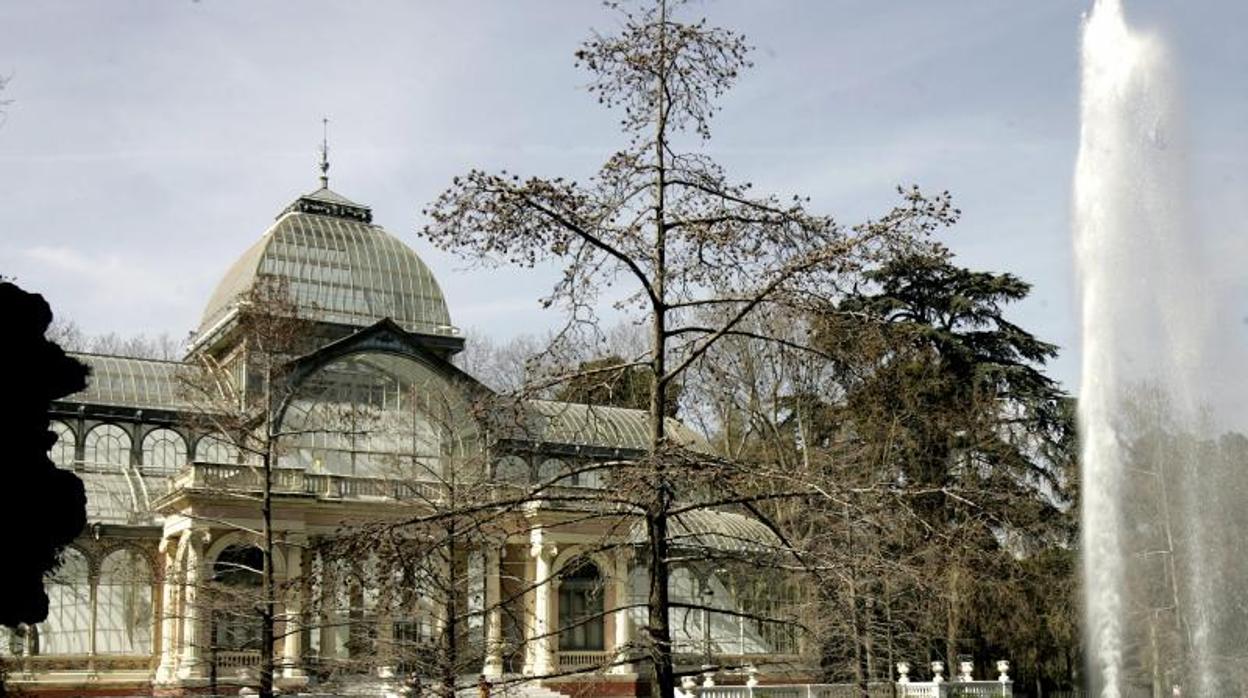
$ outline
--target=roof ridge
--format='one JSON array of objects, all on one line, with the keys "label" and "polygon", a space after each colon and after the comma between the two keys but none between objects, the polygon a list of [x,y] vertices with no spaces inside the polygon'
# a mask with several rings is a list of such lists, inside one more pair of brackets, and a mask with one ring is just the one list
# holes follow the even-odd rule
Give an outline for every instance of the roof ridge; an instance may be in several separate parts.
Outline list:
[{"label": "roof ridge", "polygon": [[149,357],[144,357],[121,354],[85,351],[72,351],[66,350],[67,356],[75,356],[124,359],[134,361],[142,361],[156,363],[164,363],[184,366],[189,364],[183,360],[171,359],[164,359]]}]

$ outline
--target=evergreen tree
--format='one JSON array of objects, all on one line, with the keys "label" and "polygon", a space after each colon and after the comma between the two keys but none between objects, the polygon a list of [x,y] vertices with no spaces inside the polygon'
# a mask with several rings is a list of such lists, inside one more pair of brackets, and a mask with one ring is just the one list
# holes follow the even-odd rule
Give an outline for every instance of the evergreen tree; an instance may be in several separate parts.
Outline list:
[{"label": "evergreen tree", "polygon": [[1069,488],[1074,478],[1075,441],[1073,402],[1042,369],[1058,350],[1005,318],[1006,307],[1026,297],[1031,286],[1013,275],[974,271],[956,266],[949,251],[939,246],[928,252],[899,255],[864,273],[864,284],[820,321],[819,334],[829,355],[854,367],[841,373],[849,378],[843,401],[826,410],[824,430],[849,443],[871,478],[895,488],[913,522],[883,530],[886,556],[915,564],[913,577],[933,584],[923,595],[935,601],[919,634],[942,639],[944,659],[953,663],[963,654],[985,655],[1009,645],[1010,632],[998,610],[1019,611],[1035,585],[1065,585],[1074,568],[1068,563],[1044,569],[1039,554],[1062,556],[1075,543]]}]

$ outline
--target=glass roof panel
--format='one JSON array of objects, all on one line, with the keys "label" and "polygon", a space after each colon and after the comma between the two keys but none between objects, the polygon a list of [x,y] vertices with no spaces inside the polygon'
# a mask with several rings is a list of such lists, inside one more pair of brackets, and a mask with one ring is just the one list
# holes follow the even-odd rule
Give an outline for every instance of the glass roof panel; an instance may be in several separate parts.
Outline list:
[{"label": "glass roof panel", "polygon": [[69,402],[138,408],[175,410],[185,406],[178,396],[179,388],[177,373],[184,365],[177,362],[93,354],[69,353],[73,357],[88,365],[92,370],[86,389],[65,398]]},{"label": "glass roof panel", "polygon": [[[529,433],[518,437],[546,443],[643,451],[649,449],[649,415],[643,410],[542,400],[531,400],[526,403],[533,412],[535,419],[530,420]],[[666,426],[668,435],[681,445],[694,450],[709,452],[709,446],[703,438],[676,419],[668,418]]]}]

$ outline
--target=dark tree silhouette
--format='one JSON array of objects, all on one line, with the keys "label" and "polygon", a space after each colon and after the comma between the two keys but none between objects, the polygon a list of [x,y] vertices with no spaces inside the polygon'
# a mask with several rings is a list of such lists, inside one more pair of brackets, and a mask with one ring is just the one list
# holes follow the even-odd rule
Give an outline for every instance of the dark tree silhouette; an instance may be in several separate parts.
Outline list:
[{"label": "dark tree silhouette", "polygon": [[14,626],[44,621],[48,612],[48,599],[43,587],[43,576],[56,568],[61,550],[82,531],[86,523],[86,500],[83,482],[73,473],[56,468],[47,454],[56,437],[49,429],[50,402],[85,388],[89,368],[66,355],[60,347],[44,337],[52,318],[52,311],[42,296],[26,292],[7,281],[0,284],[0,312],[4,316],[7,330],[0,344],[0,363],[4,372],[4,395],[0,402],[0,443],[5,444],[4,459],[0,467],[0,530],[8,531],[2,552],[6,561],[5,574],[0,576],[0,625]]}]

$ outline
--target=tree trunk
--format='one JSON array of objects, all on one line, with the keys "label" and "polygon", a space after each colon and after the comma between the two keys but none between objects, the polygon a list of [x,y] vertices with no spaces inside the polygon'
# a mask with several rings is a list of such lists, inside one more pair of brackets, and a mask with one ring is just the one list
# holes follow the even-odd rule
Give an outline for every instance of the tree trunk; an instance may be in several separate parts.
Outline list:
[{"label": "tree trunk", "polygon": [[960,627],[958,587],[959,581],[959,571],[956,560],[948,574],[950,574],[947,592],[948,596],[948,612],[946,618],[946,663],[949,674],[953,676],[957,668],[958,655],[957,650],[957,639]]},{"label": "tree trunk", "polygon": [[442,693],[445,698],[454,698],[456,694],[455,686],[457,676],[458,654],[457,638],[458,630],[458,588],[459,584],[454,553],[454,543],[457,534],[453,522],[447,529],[447,567],[445,609],[441,673]]},{"label": "tree trunk", "polygon": [[875,624],[875,605],[872,598],[869,594],[863,600],[862,628],[865,658],[866,676],[868,682],[876,677],[876,664],[873,631]]},{"label": "tree trunk", "polygon": [[888,669],[887,674],[890,687],[890,693],[895,696],[897,692],[895,669],[897,665],[897,660],[895,648],[895,641],[892,610],[892,599],[889,585],[886,580],[884,587],[884,593],[887,653]]},{"label": "tree trunk", "polygon": [[273,560],[274,546],[272,524],[272,514],[271,467],[273,450],[271,443],[263,457],[262,470],[263,474],[262,497],[262,520],[263,552],[261,627],[261,659],[260,694],[261,698],[269,698],[273,697],[275,636],[274,629],[275,607]]},{"label": "tree trunk", "polygon": [[849,556],[848,583],[850,627],[853,644],[853,654],[855,683],[862,698],[869,698],[869,694],[867,661],[864,652],[865,641],[862,617],[859,611],[860,604],[858,599],[853,530],[853,524],[848,504],[843,507],[843,517],[846,535],[846,550]]},{"label": "tree trunk", "polygon": [[649,414],[651,433],[650,442],[655,492],[646,516],[647,531],[650,545],[648,620],[655,677],[655,686],[658,698],[675,698],[675,676],[670,625],[668,530],[668,516],[672,503],[672,494],[664,461],[667,380],[666,373],[666,318],[665,291],[666,269],[666,199],[665,138],[667,106],[665,100],[666,89],[665,56],[666,3],[660,0],[659,25],[659,79],[656,85],[658,117],[656,121],[655,146],[656,168],[654,213],[655,237],[654,256],[652,361],[653,377]]},{"label": "tree trunk", "polygon": [[272,466],[275,453],[275,444],[277,425],[273,423],[274,411],[272,385],[274,377],[270,358],[266,368],[264,397],[267,416],[265,427],[266,435],[262,457],[262,498],[261,502],[262,546],[262,579],[260,693],[261,698],[272,698],[274,681],[275,613],[274,555],[274,541],[272,521]]},{"label": "tree trunk", "polygon": [[864,641],[862,633],[862,624],[855,582],[851,579],[849,586],[850,604],[850,621],[853,644],[854,674],[856,685],[861,698],[869,698],[869,688],[865,654],[863,650],[864,646]]}]

